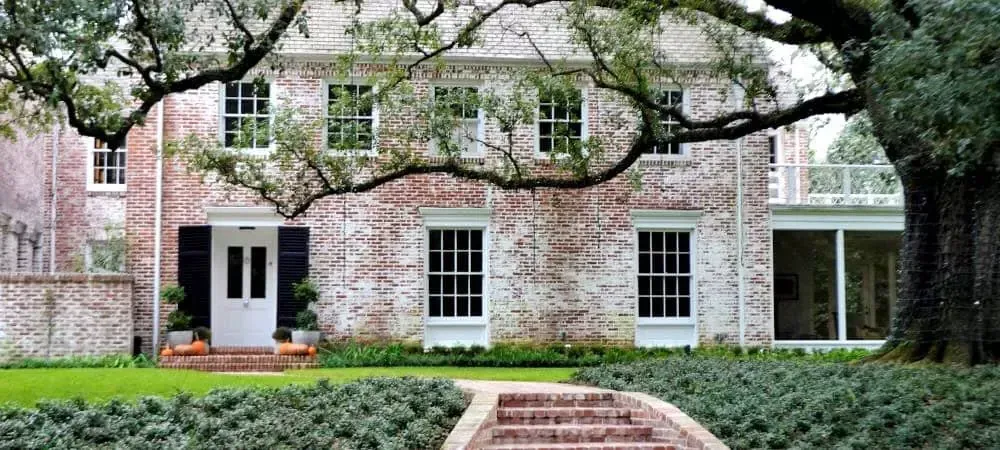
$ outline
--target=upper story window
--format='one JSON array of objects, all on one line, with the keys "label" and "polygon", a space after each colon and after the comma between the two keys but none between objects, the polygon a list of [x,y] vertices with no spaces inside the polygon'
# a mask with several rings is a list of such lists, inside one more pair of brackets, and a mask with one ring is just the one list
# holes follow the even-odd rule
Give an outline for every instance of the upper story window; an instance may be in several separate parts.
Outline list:
[{"label": "upper story window", "polygon": [[270,145],[271,132],[270,101],[270,83],[256,83],[252,81],[237,81],[226,84],[224,89],[223,124],[223,133],[224,143],[227,148],[234,147],[257,149],[267,149]]},{"label": "upper story window", "polygon": [[550,92],[542,90],[539,94],[538,119],[538,151],[542,153],[550,153],[553,149],[566,148],[571,145],[581,145],[585,129],[583,93],[579,90],[567,92]]},{"label": "upper story window", "polygon": [[124,191],[126,187],[126,167],[127,153],[125,143],[113,153],[104,141],[93,139],[88,157],[88,189],[104,191]]},{"label": "upper story window", "polygon": [[[454,127],[451,132],[449,145],[458,146],[462,154],[480,154],[479,146],[483,134],[481,111],[478,105],[478,91],[477,87],[461,86],[435,86],[433,92],[436,105],[449,111],[448,119],[454,121]],[[444,150],[442,141],[438,141],[435,145],[436,150],[440,153]]]},{"label": "upper story window", "polygon": [[778,163],[778,154],[779,140],[777,134],[769,134],[768,137],[769,162],[772,166],[770,168],[771,171],[775,171],[776,169],[773,165]]},{"label": "upper story window", "polygon": [[692,282],[691,233],[684,231],[647,231],[639,230],[638,235],[638,257],[639,261],[638,280],[638,318],[691,318],[691,288]]},{"label": "upper story window", "polygon": [[[684,108],[684,95],[682,90],[675,89],[662,91],[657,98],[657,104],[664,107],[673,107],[678,106],[682,112]],[[683,155],[684,147],[679,143],[673,142],[663,146],[654,146],[643,152],[647,154],[670,155]],[[664,129],[667,134],[673,134],[681,129],[679,122],[675,118],[665,114],[661,114],[661,123]]]},{"label": "upper story window", "polygon": [[326,139],[328,148],[337,150],[358,151],[368,152],[375,149],[375,132],[377,124],[377,118],[371,86],[351,84],[329,84],[327,94]]}]

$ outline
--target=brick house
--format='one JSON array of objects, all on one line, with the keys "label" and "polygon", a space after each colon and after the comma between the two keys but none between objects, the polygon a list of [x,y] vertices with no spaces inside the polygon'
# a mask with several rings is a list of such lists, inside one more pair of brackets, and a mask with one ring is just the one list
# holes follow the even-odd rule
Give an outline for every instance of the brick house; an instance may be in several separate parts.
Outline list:
[{"label": "brick house", "polygon": [[[584,342],[623,345],[694,345],[721,342],[754,345],[820,346],[877,345],[886,333],[895,294],[895,262],[902,225],[900,195],[859,189],[850,180],[855,171],[884,172],[881,166],[844,167],[808,164],[806,131],[797,127],[753,134],[737,141],[713,141],[653,150],[636,164],[643,175],[642,190],[633,189],[624,177],[584,190],[510,191],[440,175],[412,176],[364,193],[324,198],[298,219],[286,222],[252,194],[200,179],[177,160],[156,158],[164,143],[193,133],[225,139],[239,121],[268,116],[267,105],[287,98],[306,115],[327,121],[354,120],[377,137],[380,130],[413,123],[406,113],[370,108],[348,117],[324,117],[330,96],[364,92],[366,74],[383,69],[377,64],[356,64],[349,79],[338,78],[327,61],[350,48],[343,5],[318,5],[310,10],[311,38],[291,37],[282,51],[288,61],[282,71],[256,70],[269,81],[262,89],[248,82],[213,85],[168,97],[117,153],[64,127],[36,139],[41,171],[14,187],[18,190],[38,189],[32,242],[34,264],[17,263],[18,271],[75,271],[92,267],[118,232],[128,244],[122,267],[132,280],[109,288],[129,291],[132,330],[147,351],[168,310],[158,305],[156,293],[165,285],[179,283],[189,293],[186,308],[198,323],[212,327],[215,345],[268,345],[275,326],[291,324],[300,306],[291,299],[291,284],[307,275],[321,286],[321,300],[316,306],[323,332],[332,339],[358,338],[418,342],[427,345],[489,345],[502,342]],[[511,69],[535,61],[533,48],[512,34],[488,29],[483,47],[458,50],[443,69],[418,69],[413,81],[418,97],[453,88],[502,91],[509,88]],[[547,107],[569,110],[567,116],[540,120],[513,133],[516,154],[525,164],[546,170],[547,125],[578,127],[581,136],[602,136],[610,142],[626,143],[634,131],[616,121],[626,107],[622,99],[581,82],[579,104],[539,104],[541,118]],[[664,85],[665,101],[680,102],[694,118],[709,118],[730,106],[726,85],[697,67],[711,57],[712,49],[697,29],[676,23],[660,37],[664,52],[688,69],[693,81],[683,86]],[[537,28],[538,45],[549,54],[576,57],[558,28]],[[496,122],[477,111],[462,122],[487,142],[500,134]],[[0,295],[31,291],[13,276],[0,276]],[[494,164],[498,158],[473,143],[466,158],[482,164]],[[832,192],[816,192],[815,172],[839,182]],[[378,4],[365,10],[361,19],[386,13]]]}]

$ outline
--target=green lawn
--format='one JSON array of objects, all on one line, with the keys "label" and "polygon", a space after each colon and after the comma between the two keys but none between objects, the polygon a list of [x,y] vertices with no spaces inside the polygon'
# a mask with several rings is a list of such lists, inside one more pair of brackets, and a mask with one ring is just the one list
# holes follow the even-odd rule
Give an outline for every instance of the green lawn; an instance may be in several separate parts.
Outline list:
[{"label": "green lawn", "polygon": [[360,378],[376,376],[401,376],[436,377],[512,381],[546,381],[555,382],[568,380],[576,370],[571,368],[500,368],[478,367],[391,367],[387,368],[352,368],[291,371],[282,376],[256,375],[231,375],[167,369],[17,369],[0,371],[0,404],[11,402],[24,406],[32,406],[40,399],[64,399],[78,397],[93,401],[118,397],[128,399],[146,395],[166,396],[181,392],[203,394],[216,387],[246,386],[278,386],[294,383],[305,383],[324,378],[339,384]]}]

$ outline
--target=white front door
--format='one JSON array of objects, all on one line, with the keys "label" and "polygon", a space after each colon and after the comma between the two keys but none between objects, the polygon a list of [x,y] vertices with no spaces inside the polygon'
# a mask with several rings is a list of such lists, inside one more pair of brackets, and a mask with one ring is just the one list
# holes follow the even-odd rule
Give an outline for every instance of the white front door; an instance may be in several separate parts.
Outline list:
[{"label": "white front door", "polygon": [[218,346],[272,346],[271,335],[276,326],[277,300],[277,229],[273,227],[213,227],[213,261],[211,318],[212,344]]}]

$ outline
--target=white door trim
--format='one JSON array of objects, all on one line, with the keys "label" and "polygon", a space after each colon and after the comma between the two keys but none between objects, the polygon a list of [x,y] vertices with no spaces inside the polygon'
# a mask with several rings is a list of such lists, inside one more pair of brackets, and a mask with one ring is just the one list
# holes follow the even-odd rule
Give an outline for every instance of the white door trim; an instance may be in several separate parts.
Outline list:
[{"label": "white door trim", "polygon": [[[251,229],[236,227],[225,227],[213,226],[212,231],[212,254],[211,319],[213,334],[213,345],[228,346],[266,346],[271,344],[270,336],[276,326],[277,316],[277,227],[256,227]],[[228,247],[239,246],[244,247],[244,262],[242,268],[242,299],[229,299],[227,292]],[[250,288],[251,284],[250,263],[251,256],[248,252],[251,247],[266,247],[266,259],[265,292],[263,298],[251,298]]]}]

